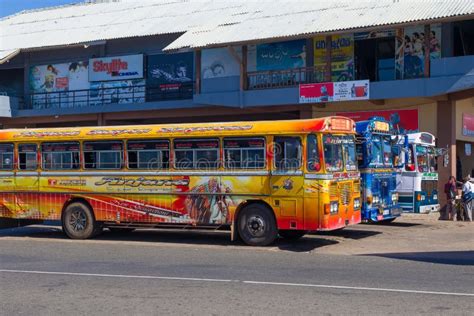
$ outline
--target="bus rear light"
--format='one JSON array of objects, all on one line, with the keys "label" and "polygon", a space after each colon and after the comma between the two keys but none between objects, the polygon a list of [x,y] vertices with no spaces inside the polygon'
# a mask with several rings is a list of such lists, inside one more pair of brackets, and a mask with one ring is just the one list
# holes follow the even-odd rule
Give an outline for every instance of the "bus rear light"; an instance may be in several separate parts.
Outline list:
[{"label": "bus rear light", "polygon": [[415,171],[415,166],[412,164],[408,164],[406,167],[407,171]]},{"label": "bus rear light", "polygon": [[325,204],[324,209],[324,213],[325,215],[329,215],[331,210],[331,204]]}]

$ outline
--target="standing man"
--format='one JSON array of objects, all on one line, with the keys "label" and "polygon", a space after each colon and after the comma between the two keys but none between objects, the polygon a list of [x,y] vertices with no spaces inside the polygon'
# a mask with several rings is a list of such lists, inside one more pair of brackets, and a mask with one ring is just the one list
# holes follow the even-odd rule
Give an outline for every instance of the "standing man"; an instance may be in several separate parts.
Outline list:
[{"label": "standing man", "polygon": [[444,191],[446,193],[447,201],[446,213],[443,217],[443,219],[446,219],[455,221],[457,212],[455,205],[456,193],[456,180],[454,176],[450,176],[448,182],[445,184]]},{"label": "standing man", "polygon": [[464,206],[465,214],[465,218],[463,218],[467,221],[472,221],[472,215],[474,188],[473,189],[474,183],[473,185],[470,181],[471,179],[469,175],[464,178],[464,183],[462,187],[462,199]]}]

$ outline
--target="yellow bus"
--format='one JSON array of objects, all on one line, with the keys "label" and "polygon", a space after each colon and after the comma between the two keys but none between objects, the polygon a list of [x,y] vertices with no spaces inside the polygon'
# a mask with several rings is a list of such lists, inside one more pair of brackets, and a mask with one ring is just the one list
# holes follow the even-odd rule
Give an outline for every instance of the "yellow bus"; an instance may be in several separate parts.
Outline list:
[{"label": "yellow bus", "polygon": [[113,230],[131,230],[145,227],[230,229],[233,240],[240,237],[248,245],[269,245],[279,235],[284,238],[299,238],[309,231],[333,230],[361,222],[360,175],[358,171],[354,137],[354,121],[343,116],[303,120],[156,125],[62,128],[0,130],[0,226],[23,225],[60,219],[65,234],[72,239],[92,238],[106,228]]}]

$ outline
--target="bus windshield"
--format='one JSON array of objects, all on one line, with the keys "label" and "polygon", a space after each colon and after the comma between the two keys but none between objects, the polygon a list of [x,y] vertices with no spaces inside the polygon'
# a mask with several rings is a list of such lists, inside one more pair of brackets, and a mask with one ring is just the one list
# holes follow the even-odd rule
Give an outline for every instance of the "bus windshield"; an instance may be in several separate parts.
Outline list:
[{"label": "bus windshield", "polygon": [[357,160],[355,146],[355,141],[353,136],[347,136],[323,135],[324,153],[324,157],[326,169],[329,173],[330,172],[344,171],[344,161],[345,163],[346,170],[357,170]]},{"label": "bus windshield", "polygon": [[435,155],[434,148],[430,146],[420,145],[416,145],[416,157],[418,172],[431,172],[435,171],[436,165]]},{"label": "bus windshield", "polygon": [[372,150],[371,165],[374,167],[392,167],[392,156],[391,141],[390,136],[386,136],[374,135],[373,138],[373,145]]}]

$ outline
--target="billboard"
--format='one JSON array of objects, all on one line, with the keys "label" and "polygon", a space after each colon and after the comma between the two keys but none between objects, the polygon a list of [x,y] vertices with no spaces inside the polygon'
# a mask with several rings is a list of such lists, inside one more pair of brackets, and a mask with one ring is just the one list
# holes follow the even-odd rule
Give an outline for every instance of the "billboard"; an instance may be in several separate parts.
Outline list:
[{"label": "billboard", "polygon": [[[240,76],[240,66],[236,59],[232,55],[228,48],[217,48],[213,49],[206,49],[202,50],[201,57],[201,78],[206,79],[235,76]],[[234,47],[235,50],[238,56],[242,57],[242,52],[241,47]]]},{"label": "billboard", "polygon": [[250,45],[248,49],[248,71],[262,71],[283,70],[304,67],[306,66],[306,40],[296,40],[294,41],[290,41],[264,44],[254,45]]},{"label": "billboard", "polygon": [[346,101],[366,100],[370,98],[369,84],[369,80],[360,80],[358,81],[332,82],[309,84],[301,84],[299,87],[299,103],[318,103],[323,102]]},{"label": "billboard", "polygon": [[162,93],[176,91],[192,93],[193,89],[194,59],[194,54],[190,52],[188,53],[166,54],[153,55],[148,56],[147,81],[147,87],[150,87],[148,96],[149,100],[156,100],[161,98]]},{"label": "billboard", "polygon": [[74,98],[75,103],[87,100],[87,91],[83,91],[75,92],[78,90],[88,90],[90,86],[88,79],[88,61],[77,61],[77,62],[31,66],[29,70],[29,85],[32,95],[32,106],[36,108],[51,107],[68,107]]},{"label": "billboard", "polygon": [[105,57],[90,59],[89,76],[89,81],[110,81],[117,80],[136,79],[143,78],[143,54],[138,55],[134,55],[111,57]]},{"label": "billboard", "polygon": [[403,79],[422,78],[424,75],[424,61],[425,49],[424,44],[426,36],[429,36],[429,41],[430,59],[436,59],[441,58],[441,24],[434,24],[430,26],[430,34],[425,34],[424,26],[422,25],[406,27],[406,28],[397,30],[396,53],[395,60],[396,58],[397,79]]},{"label": "billboard", "polygon": [[414,109],[407,110],[395,110],[373,111],[349,112],[340,112],[335,114],[339,116],[344,116],[352,119],[355,121],[364,121],[376,116],[381,117],[392,123],[393,127],[401,133],[414,132],[418,132],[418,110]]},{"label": "billboard", "polygon": [[[349,81],[354,79],[354,40],[352,34],[344,34],[340,35],[332,35],[331,60],[331,65],[332,81]],[[314,38],[314,65],[318,68],[324,70],[326,65],[327,50],[326,47],[326,36],[319,36]]]},{"label": "billboard", "polygon": [[474,114],[463,113],[463,117],[462,132],[463,136],[467,136],[474,137]]}]

